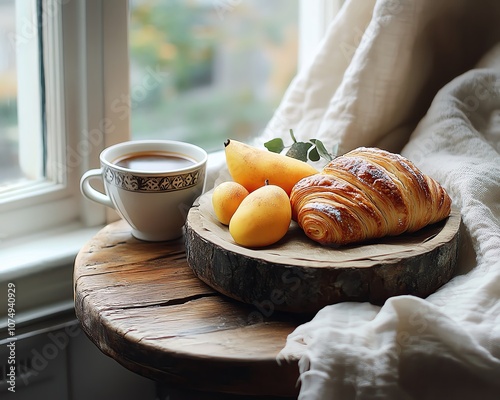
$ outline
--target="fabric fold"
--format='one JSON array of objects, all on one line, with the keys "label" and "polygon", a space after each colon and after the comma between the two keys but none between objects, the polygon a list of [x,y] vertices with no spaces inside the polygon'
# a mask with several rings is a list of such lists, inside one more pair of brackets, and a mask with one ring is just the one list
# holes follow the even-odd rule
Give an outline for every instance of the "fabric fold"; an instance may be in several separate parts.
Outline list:
[{"label": "fabric fold", "polygon": [[[301,392],[299,399],[497,399],[500,388],[500,219],[500,49],[493,44],[500,41],[499,24],[493,25],[491,15],[500,18],[500,5],[486,0],[481,7],[471,1],[444,2],[380,0],[367,6],[365,17],[371,13],[371,18],[341,78],[329,87],[330,102],[321,104],[309,114],[310,103],[301,103],[315,77],[312,70],[303,71],[292,84],[275,117],[287,131],[291,122],[299,126],[306,120],[311,131],[298,133],[304,139],[315,136],[328,143],[339,142],[343,151],[359,146],[374,145],[401,153],[444,186],[461,212],[463,222],[459,274],[425,300],[408,295],[390,298],[381,308],[365,303],[343,303],[324,307],[311,321],[300,326],[290,334],[286,345],[279,355],[280,360],[299,358]],[[328,46],[336,46],[331,37],[322,42],[323,49],[311,65],[328,65]],[[286,109],[289,116],[298,115],[298,121],[281,119],[280,109]],[[346,2],[345,16],[350,7],[364,7],[354,0]],[[272,119],[264,136],[276,135]],[[461,29],[471,34],[474,28],[483,33],[467,39]],[[396,14],[386,14],[397,5],[403,8]],[[330,28],[327,36],[336,33],[335,28]],[[420,61],[420,67],[415,69],[415,60]]]},{"label": "fabric fold", "polygon": [[318,138],[325,142],[328,148],[338,144],[342,154],[359,146],[376,145],[391,151],[401,151],[418,122],[424,115],[437,91],[455,77],[474,67],[478,61],[500,38],[500,25],[496,21],[500,13],[500,2],[485,0],[480,4],[471,0],[377,0],[347,0],[326,33],[313,60],[300,71],[290,85],[279,106],[264,131],[254,142],[259,145],[272,138],[280,137],[290,144],[289,129],[300,139]]}]

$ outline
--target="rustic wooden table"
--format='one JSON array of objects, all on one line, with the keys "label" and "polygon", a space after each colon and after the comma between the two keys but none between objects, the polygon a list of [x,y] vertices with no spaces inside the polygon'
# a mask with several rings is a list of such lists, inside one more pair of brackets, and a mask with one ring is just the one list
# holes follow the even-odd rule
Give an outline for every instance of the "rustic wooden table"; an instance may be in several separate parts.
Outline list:
[{"label": "rustic wooden table", "polygon": [[[170,387],[201,391],[198,398],[231,398],[235,395],[255,396],[296,397],[298,393],[298,368],[296,360],[279,365],[276,360],[277,353],[284,347],[287,335],[308,318],[278,312],[269,307],[250,306],[228,298],[215,291],[195,277],[187,264],[183,240],[157,243],[143,242],[132,238],[129,226],[121,220],[104,228],[82,248],[76,259],[74,273],[75,310],[84,330],[99,349],[129,369]],[[221,393],[211,397],[210,393]],[[191,392],[190,398],[196,398]]]}]

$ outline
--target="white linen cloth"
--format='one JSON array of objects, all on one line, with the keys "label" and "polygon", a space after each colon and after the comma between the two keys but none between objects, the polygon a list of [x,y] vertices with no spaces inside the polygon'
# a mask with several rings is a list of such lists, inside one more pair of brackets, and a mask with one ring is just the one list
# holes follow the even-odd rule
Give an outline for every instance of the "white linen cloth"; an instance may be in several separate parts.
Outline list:
[{"label": "white linen cloth", "polygon": [[500,2],[461,0],[353,0],[347,2],[331,25],[315,57],[308,66],[302,69],[290,86],[264,133],[256,141],[257,145],[275,137],[281,137],[290,144],[289,129],[300,139],[320,138],[329,147],[337,143],[342,153],[358,146],[377,146],[404,154],[426,173],[434,177],[446,188],[462,215],[464,225],[460,257],[460,274],[426,299],[404,296],[392,297],[381,307],[365,303],[343,303],[324,307],[311,321],[300,326],[291,334],[279,356],[280,361],[300,356],[301,399],[500,399],[500,52],[493,47],[500,39]]}]

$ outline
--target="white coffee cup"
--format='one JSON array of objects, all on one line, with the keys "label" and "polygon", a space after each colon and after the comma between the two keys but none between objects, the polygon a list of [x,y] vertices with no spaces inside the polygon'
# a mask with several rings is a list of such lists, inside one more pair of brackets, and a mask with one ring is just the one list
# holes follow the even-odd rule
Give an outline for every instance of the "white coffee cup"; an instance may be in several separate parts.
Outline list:
[{"label": "white coffee cup", "polygon": [[[81,178],[80,185],[82,194],[89,199],[115,209],[119,214],[131,226],[133,236],[144,241],[163,241],[176,239],[182,236],[182,230],[189,210],[195,199],[203,193],[206,177],[206,165],[208,156],[205,150],[192,144],[177,141],[161,140],[141,140],[120,143],[109,147],[102,151],[100,155],[101,168],[87,171]],[[148,155],[163,157],[174,157],[174,161],[181,157],[188,166],[177,166],[177,161],[172,169],[161,164],[150,165]],[[90,185],[90,180],[99,179],[103,181],[106,194],[99,192]],[[125,163],[129,159],[144,160],[143,164]]]}]

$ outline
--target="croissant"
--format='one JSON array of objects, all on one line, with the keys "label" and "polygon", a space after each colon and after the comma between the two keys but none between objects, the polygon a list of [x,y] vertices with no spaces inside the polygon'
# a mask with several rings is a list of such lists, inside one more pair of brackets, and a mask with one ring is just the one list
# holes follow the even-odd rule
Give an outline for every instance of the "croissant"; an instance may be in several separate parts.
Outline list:
[{"label": "croissant", "polygon": [[361,147],[334,159],[325,166],[322,172],[302,179],[293,188],[290,195],[292,210],[292,217],[311,239],[325,245],[341,245],[360,242],[390,235],[397,235],[407,232],[414,232],[428,225],[442,220],[449,216],[451,209],[451,199],[442,186],[437,182],[417,169],[412,162],[400,155],[376,148],[367,148]]}]

